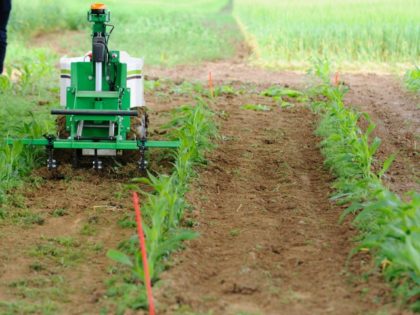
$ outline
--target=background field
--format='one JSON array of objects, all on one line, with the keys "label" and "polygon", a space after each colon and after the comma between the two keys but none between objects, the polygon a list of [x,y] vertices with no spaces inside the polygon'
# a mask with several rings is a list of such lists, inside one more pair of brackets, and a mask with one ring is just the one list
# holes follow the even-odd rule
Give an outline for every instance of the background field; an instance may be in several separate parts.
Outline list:
[{"label": "background field", "polygon": [[[112,12],[111,23],[116,25],[111,40],[111,45],[121,50],[125,50],[133,55],[146,57],[147,63],[152,64],[172,65],[228,57],[235,51],[229,39],[235,35],[228,29],[221,32],[223,26],[234,21],[230,15],[219,14],[219,10],[223,7],[225,0],[207,1],[176,1],[169,5],[166,1],[119,1],[111,0],[106,2]],[[69,53],[80,54],[90,50],[90,26],[86,19],[86,14],[91,1],[78,0],[69,2],[63,1],[28,1],[16,0],[14,4],[12,19],[10,23],[12,50],[11,56],[18,56],[21,50],[22,38],[15,35],[23,35],[25,39],[35,36],[41,36],[47,32],[55,31],[60,32],[66,30],[82,30],[76,40],[70,41],[68,34],[56,37],[49,45],[60,46],[66,49]]]},{"label": "background field", "polygon": [[377,68],[381,65],[401,67],[420,62],[420,2],[416,0],[406,0],[402,1],[394,0],[346,0],[342,1],[322,0],[281,1],[263,0],[257,2],[249,0],[238,0],[235,9],[235,15],[253,49],[252,60],[257,64],[273,68],[306,68],[315,58],[326,58],[339,64],[342,68],[355,69]]}]

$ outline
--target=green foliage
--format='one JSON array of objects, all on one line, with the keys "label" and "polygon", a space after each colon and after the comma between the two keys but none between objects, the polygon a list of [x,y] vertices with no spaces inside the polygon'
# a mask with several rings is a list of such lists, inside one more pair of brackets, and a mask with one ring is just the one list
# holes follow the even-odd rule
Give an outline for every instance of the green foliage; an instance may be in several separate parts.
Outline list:
[{"label": "green foliage", "polygon": [[233,86],[229,85],[221,85],[217,86],[216,86],[213,92],[213,93],[215,97],[224,96],[235,96],[239,94],[241,92],[236,90],[235,89]]},{"label": "green foliage", "polygon": [[415,67],[414,69],[407,71],[404,77],[404,81],[408,90],[411,90],[409,91],[420,93],[420,69],[419,67]]},{"label": "green foliage", "polygon": [[279,107],[283,109],[294,107],[294,104],[286,101],[282,98],[290,98],[294,99],[299,102],[306,102],[307,100],[304,94],[300,91],[292,89],[279,87],[277,86],[273,86],[261,92],[261,95],[264,96],[270,97],[274,99]]},{"label": "green foliage", "polygon": [[38,138],[49,132],[54,133],[55,127],[52,119],[48,112],[51,106],[38,106],[38,100],[42,99],[45,103],[53,105],[56,101],[52,94],[52,88],[51,77],[55,70],[51,61],[51,56],[41,50],[35,50],[31,56],[15,56],[14,68],[7,67],[7,75],[0,77],[0,119],[1,123],[0,128],[0,206],[5,200],[7,191],[19,184],[22,177],[30,172],[34,166],[39,164],[43,150],[38,148],[28,148],[17,142],[11,146],[6,144],[6,138],[21,138],[25,137]]},{"label": "green foliage", "polygon": [[254,50],[252,58],[256,63],[269,67],[304,68],[309,66],[309,61],[314,57],[326,57],[348,67],[362,64],[366,68],[367,64],[396,63],[410,63],[419,61],[420,51],[420,43],[418,39],[420,28],[418,21],[420,17],[420,2],[416,0],[368,0],[364,1],[354,0],[343,1],[327,0],[310,0],[290,1],[262,0],[257,2],[250,0],[237,0],[235,4],[235,15],[245,34],[247,40]]},{"label": "green foliage", "polygon": [[30,255],[37,258],[44,259],[48,261],[64,267],[69,267],[74,265],[80,262],[83,258],[84,254],[81,248],[81,244],[70,237],[59,237],[57,238],[51,238],[44,240],[36,245],[35,247],[30,250]]},{"label": "green foliage", "polygon": [[[153,189],[153,193],[143,192],[145,201],[141,203],[144,222],[143,226],[147,243],[147,252],[151,277],[153,282],[157,281],[160,273],[165,269],[165,260],[170,253],[178,249],[183,241],[196,237],[196,232],[180,228],[187,205],[184,196],[188,189],[188,184],[195,175],[194,167],[199,164],[205,163],[205,152],[212,148],[211,138],[215,137],[217,130],[212,118],[213,114],[204,102],[200,102],[195,106],[183,106],[174,110],[171,122],[167,126],[169,137],[179,139],[181,144],[175,155],[174,172],[170,175],[162,175],[156,176],[149,173],[148,178],[139,178],[132,181],[148,184]],[[112,250],[108,251],[108,257],[119,263],[126,268],[121,277],[114,279],[110,285],[108,296],[112,296],[117,300],[118,308],[123,313],[126,308],[135,309],[146,306],[145,296],[138,293],[144,291],[143,285],[144,279],[141,256],[138,250],[139,246],[137,236],[133,235],[129,240],[121,243],[118,250]],[[128,286],[127,293],[122,294],[121,288]],[[137,294],[137,298],[132,299],[133,289]],[[140,296],[145,299],[140,301]],[[127,268],[130,270],[127,275]]]},{"label": "green foliage", "polygon": [[269,106],[260,104],[246,104],[240,107],[245,110],[260,111],[271,111],[271,108]]},{"label": "green foliage", "polygon": [[203,95],[207,94],[207,92],[205,88],[201,83],[197,82],[192,83],[192,82],[185,81],[178,85],[174,85],[171,89],[171,93],[172,93],[180,95],[192,95],[196,94]]},{"label": "green foliage", "polygon": [[303,96],[303,93],[300,91],[295,90],[287,88],[283,88],[275,86],[273,86],[261,92],[262,97],[263,96],[274,97],[280,97],[285,96],[293,98],[296,98],[300,96]]},{"label": "green foliage", "polygon": [[5,315],[26,314],[36,314],[49,315],[56,314],[57,310],[57,306],[52,302],[40,303],[28,303],[20,301],[0,301],[0,308],[1,314]]},{"label": "green foliage", "polygon": [[[343,85],[333,86],[329,84],[329,74],[324,71],[329,70],[329,66],[319,63],[313,73],[317,73],[322,83],[311,91],[317,96],[322,95],[325,101],[314,102],[313,109],[321,115],[322,119],[317,130],[317,134],[322,137],[321,148],[325,158],[325,163],[337,177],[334,186],[336,192],[332,199],[348,206],[342,215],[342,219],[350,213],[357,213],[353,222],[362,232],[357,249],[368,248],[374,256],[378,266],[382,269],[385,276],[394,286],[396,294],[406,302],[413,301],[420,295],[420,229],[420,194],[412,192],[410,201],[403,201],[394,193],[388,190],[383,184],[381,178],[390,166],[396,156],[391,156],[385,161],[381,170],[376,175],[372,170],[372,166],[375,156],[380,144],[380,139],[370,137],[375,127],[367,114],[361,114],[352,109],[345,106],[343,98],[347,90]],[[361,130],[357,122],[362,118],[369,123],[365,131]],[[420,305],[418,301],[411,304],[413,310],[420,311]]]}]

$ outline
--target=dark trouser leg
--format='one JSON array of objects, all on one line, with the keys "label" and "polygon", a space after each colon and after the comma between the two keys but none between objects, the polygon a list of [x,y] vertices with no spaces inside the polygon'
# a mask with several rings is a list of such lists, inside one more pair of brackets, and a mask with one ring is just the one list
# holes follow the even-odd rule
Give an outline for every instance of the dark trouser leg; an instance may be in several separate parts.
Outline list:
[{"label": "dark trouser leg", "polygon": [[7,35],[5,31],[0,30],[0,76],[3,72],[5,55],[6,53],[7,39]]},{"label": "dark trouser leg", "polygon": [[0,75],[3,71],[4,63],[5,56],[6,54],[7,38],[7,24],[8,22],[11,9],[11,0],[0,0]]}]

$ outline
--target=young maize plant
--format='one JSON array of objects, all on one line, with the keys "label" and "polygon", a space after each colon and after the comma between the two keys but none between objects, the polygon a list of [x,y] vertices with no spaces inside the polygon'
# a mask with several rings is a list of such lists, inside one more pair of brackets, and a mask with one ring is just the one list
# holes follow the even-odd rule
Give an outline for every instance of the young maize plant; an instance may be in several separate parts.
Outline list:
[{"label": "young maize plant", "polygon": [[[330,85],[330,74],[328,65],[322,63],[316,67],[314,72],[323,82],[312,90],[316,96],[322,96],[323,101],[314,101],[313,110],[322,116],[316,133],[323,138],[321,145],[322,152],[325,157],[325,164],[337,177],[334,186],[336,193],[332,198],[341,204],[348,205],[341,219],[351,213],[357,213],[352,223],[360,229],[361,233],[359,243],[354,253],[361,249],[369,249],[379,267],[395,289],[395,293],[403,303],[407,303],[415,311],[420,311],[420,194],[412,191],[410,201],[402,201],[399,196],[387,189],[382,182],[381,178],[393,162],[394,156],[389,157],[384,163],[382,168],[377,174],[373,172],[372,164],[374,160],[374,156],[380,144],[380,138],[371,139],[371,134],[375,127],[367,114],[363,114],[345,106],[343,98],[348,89],[342,85],[336,86]],[[363,132],[358,123],[362,115],[369,123],[367,130]]]},{"label": "young maize plant", "polygon": [[420,68],[416,66],[414,69],[407,71],[404,77],[404,79],[407,89],[413,92],[415,92],[420,93]]},{"label": "young maize plant", "polygon": [[[12,145],[8,145],[5,140],[4,142],[0,142],[0,207],[5,200],[6,200],[7,192],[16,186],[20,181],[21,176],[28,174],[37,164],[38,166],[42,156],[43,149],[25,147],[22,143],[18,142]],[[24,137],[41,137],[47,130],[51,130],[54,128],[52,123],[46,120],[45,121],[37,120],[32,116],[32,121],[28,123],[24,122],[19,128],[11,128],[8,132],[15,136],[18,135]],[[0,211],[0,219],[7,214]]]},{"label": "young maize plant", "polygon": [[[170,176],[166,175],[155,176],[149,173],[149,178],[136,179],[140,182],[146,183],[153,188],[154,193],[143,193],[146,199],[142,204],[142,211],[145,218],[144,228],[146,239],[149,265],[152,281],[156,282],[165,265],[164,261],[170,253],[179,248],[184,240],[191,239],[197,236],[195,232],[179,228],[187,205],[184,196],[188,189],[189,182],[195,175],[194,167],[205,162],[204,153],[212,148],[211,139],[217,135],[217,129],[212,119],[213,114],[204,102],[199,102],[195,107],[184,106],[174,111],[174,117],[167,126],[171,131],[169,136],[180,140],[181,145],[175,154],[174,171]],[[123,242],[118,251],[112,249],[108,253],[108,257],[129,267],[129,273],[124,275],[124,279],[118,276],[110,281],[108,295],[114,297],[117,301],[117,312],[123,314],[127,308],[136,309],[146,306],[146,298],[143,284],[144,279],[141,256],[138,250],[138,241],[135,235],[129,241]]]}]

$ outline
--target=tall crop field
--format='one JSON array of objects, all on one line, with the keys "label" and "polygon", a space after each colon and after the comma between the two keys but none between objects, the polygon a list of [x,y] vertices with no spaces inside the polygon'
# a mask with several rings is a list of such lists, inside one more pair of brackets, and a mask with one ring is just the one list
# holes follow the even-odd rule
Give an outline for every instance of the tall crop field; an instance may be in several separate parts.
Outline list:
[{"label": "tall crop field", "polygon": [[318,58],[327,58],[347,67],[390,65],[400,67],[409,64],[417,63],[420,59],[420,1],[414,0],[345,0],[341,1],[329,0],[301,0],[297,1],[275,0],[262,0],[257,2],[249,0],[237,0],[235,10],[236,17],[254,51],[253,60],[258,64],[269,67],[306,68],[311,60]]}]

